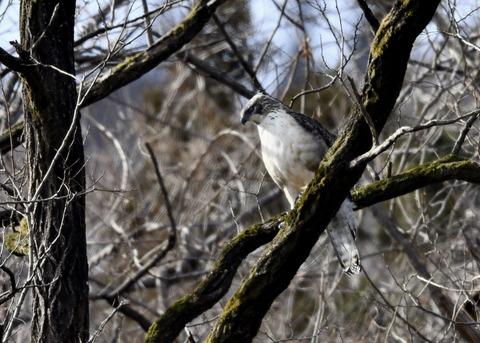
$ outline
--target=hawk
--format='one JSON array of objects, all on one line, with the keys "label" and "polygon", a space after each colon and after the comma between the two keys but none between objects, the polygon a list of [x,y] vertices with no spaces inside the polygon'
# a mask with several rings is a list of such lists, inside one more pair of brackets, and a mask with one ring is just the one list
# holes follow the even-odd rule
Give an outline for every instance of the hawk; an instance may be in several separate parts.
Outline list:
[{"label": "hawk", "polygon": [[[305,189],[312,179],[321,161],[336,137],[326,129],[316,120],[303,114],[295,112],[273,97],[263,94],[257,94],[247,102],[241,112],[242,125],[250,121],[257,125],[261,143],[263,161],[268,172],[274,181],[284,192],[293,209],[297,198]],[[355,244],[356,230],[356,223],[353,213],[353,203],[348,197],[341,206],[335,217],[327,228],[329,237],[342,268],[347,275],[352,275],[360,272],[360,258]]]}]

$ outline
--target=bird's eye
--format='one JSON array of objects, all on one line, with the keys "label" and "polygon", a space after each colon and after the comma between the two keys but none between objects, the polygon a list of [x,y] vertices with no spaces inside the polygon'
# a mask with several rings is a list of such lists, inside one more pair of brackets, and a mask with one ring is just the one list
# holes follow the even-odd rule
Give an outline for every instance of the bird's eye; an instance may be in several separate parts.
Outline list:
[{"label": "bird's eye", "polygon": [[250,106],[247,110],[246,113],[248,114],[252,114],[254,110],[254,106]]}]

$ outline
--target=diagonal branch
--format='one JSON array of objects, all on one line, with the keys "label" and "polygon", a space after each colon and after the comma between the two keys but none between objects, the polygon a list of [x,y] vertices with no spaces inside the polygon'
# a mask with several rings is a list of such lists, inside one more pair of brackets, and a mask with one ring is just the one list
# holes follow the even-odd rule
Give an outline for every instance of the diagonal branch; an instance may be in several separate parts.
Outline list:
[{"label": "diagonal branch", "polygon": [[[371,133],[357,105],[352,108],[352,114],[345,131],[341,134],[321,164],[313,180],[296,206],[289,214],[283,228],[273,240],[242,282],[238,290],[225,306],[224,311],[208,337],[207,342],[251,342],[256,334],[264,316],[277,296],[286,289],[298,269],[308,256],[312,248],[344,200],[350,189],[357,181],[363,172],[365,165],[349,170],[348,165],[351,160],[370,149],[372,140]],[[393,107],[401,89],[413,42],[431,19],[440,1],[405,0],[397,2],[383,21],[372,44],[364,85],[361,94],[362,104],[371,117],[377,133],[381,131]]]},{"label": "diagonal branch", "polygon": [[[202,0],[192,8],[190,13],[183,21],[153,44],[148,49],[126,57],[124,61],[101,76],[84,84],[82,98],[85,97],[81,104],[80,108],[90,105],[108,96],[108,95],[142,76],[154,68],[159,64],[181,49],[197,35],[200,30],[207,24],[215,10],[228,0]],[[23,72],[28,67],[22,59],[13,56],[0,47],[0,62],[12,70],[19,72]],[[0,140],[0,152],[4,153],[21,144],[20,139],[14,139],[12,148],[10,141]],[[15,138],[20,137],[23,130],[23,121],[18,123],[18,129],[15,133]],[[1,135],[9,135],[8,130]]]},{"label": "diagonal branch", "polygon": [[230,36],[225,29],[223,24],[217,16],[214,13],[212,16],[218,28],[224,37],[227,43],[230,47],[232,51],[235,55],[238,61],[242,66],[247,74],[249,75],[252,80],[255,87],[261,92],[265,92],[265,90],[258,79],[255,70],[251,68],[247,61],[245,60],[235,44],[232,40]]},{"label": "diagonal branch", "polygon": [[[148,49],[127,57],[124,62],[119,64],[100,77],[91,88],[84,101],[83,106],[89,105],[106,97],[114,91],[139,78],[178,51],[186,44],[192,40],[207,23],[218,6],[226,2],[228,0],[202,0],[193,7],[189,15],[179,24],[154,43]],[[91,87],[87,84],[85,90]]]},{"label": "diagonal branch", "polygon": [[357,2],[359,6],[362,10],[365,16],[365,17],[370,25],[373,33],[375,34],[379,28],[380,24],[378,20],[373,13],[369,7],[365,0],[357,0]]},{"label": "diagonal branch", "polygon": [[247,89],[243,84],[228,75],[228,74],[221,70],[212,66],[208,63],[204,61],[192,54],[185,51],[183,51],[176,55],[186,63],[195,67],[195,71],[202,74],[206,77],[209,77],[225,85],[241,95],[247,98],[253,97],[256,93],[255,91]]},{"label": "diagonal branch", "polygon": [[168,308],[164,314],[157,319],[155,323],[151,326],[146,337],[145,342],[152,343],[161,343],[172,342],[184,328],[186,324],[210,308],[220,300],[227,292],[240,264],[247,255],[262,245],[269,242],[277,234],[279,225],[283,220],[284,216],[278,216],[260,225],[250,226],[230,241],[214,264],[211,271],[202,283],[200,283],[192,293],[183,297]]},{"label": "diagonal branch", "polygon": [[12,70],[17,72],[22,71],[25,67],[25,66],[20,58],[15,57],[8,53],[7,51],[0,47],[0,63],[4,65],[8,68]]}]

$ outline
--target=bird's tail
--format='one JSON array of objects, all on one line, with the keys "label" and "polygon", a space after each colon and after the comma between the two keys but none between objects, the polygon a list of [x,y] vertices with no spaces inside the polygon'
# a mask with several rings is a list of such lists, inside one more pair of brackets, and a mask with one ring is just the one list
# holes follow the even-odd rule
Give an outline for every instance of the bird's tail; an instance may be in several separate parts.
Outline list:
[{"label": "bird's tail", "polygon": [[353,204],[351,200],[347,198],[343,203],[335,217],[327,228],[327,232],[341,266],[345,274],[350,275],[358,274],[361,270],[359,254],[355,243],[356,233],[356,221],[353,212]]}]

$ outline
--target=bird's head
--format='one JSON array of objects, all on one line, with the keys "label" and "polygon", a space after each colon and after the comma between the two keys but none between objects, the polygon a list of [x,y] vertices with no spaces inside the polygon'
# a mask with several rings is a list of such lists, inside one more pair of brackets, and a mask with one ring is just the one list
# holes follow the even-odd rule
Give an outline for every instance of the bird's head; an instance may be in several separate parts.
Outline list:
[{"label": "bird's head", "polygon": [[264,119],[272,110],[271,106],[279,102],[271,97],[267,95],[259,93],[257,94],[248,101],[243,108],[240,114],[242,125],[249,121],[259,125]]}]

